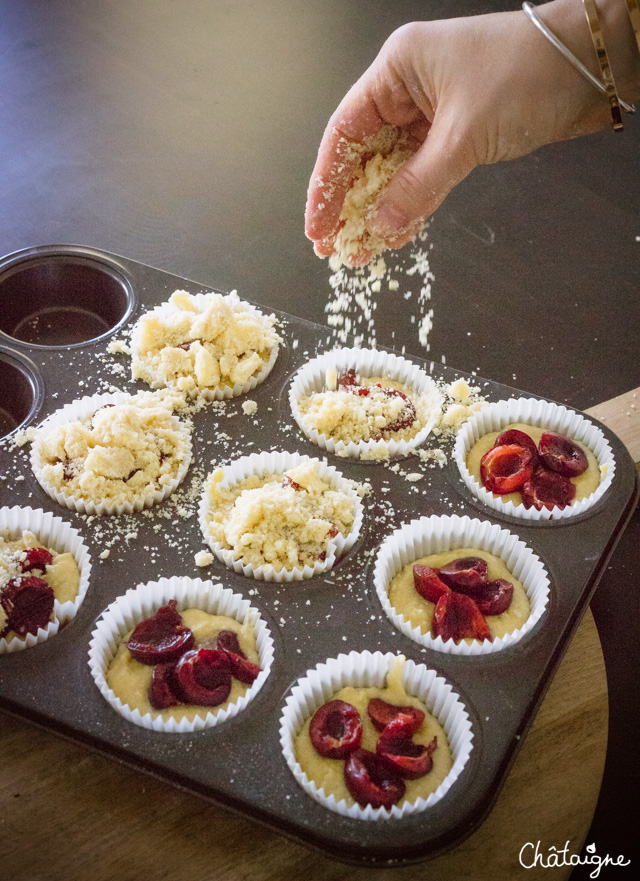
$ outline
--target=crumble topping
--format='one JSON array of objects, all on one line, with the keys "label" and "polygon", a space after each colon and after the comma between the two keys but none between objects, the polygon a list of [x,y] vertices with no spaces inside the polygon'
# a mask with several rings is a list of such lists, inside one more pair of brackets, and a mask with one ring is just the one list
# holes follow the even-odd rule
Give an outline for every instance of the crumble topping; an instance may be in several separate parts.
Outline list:
[{"label": "crumble topping", "polygon": [[272,565],[276,571],[311,565],[326,558],[329,542],[339,534],[347,536],[355,519],[355,500],[344,492],[335,489],[319,475],[316,462],[310,461],[280,474],[262,476],[252,475],[228,489],[221,486],[222,472],[218,471],[211,475],[205,487],[210,503],[210,510],[207,515],[207,537],[220,544],[223,548],[233,550],[235,558],[255,567],[266,564]]},{"label": "crumble topping", "polygon": [[135,325],[131,338],[132,378],[143,380],[154,388],[170,387],[184,394],[195,397],[206,391],[243,385],[260,374],[269,361],[280,340],[275,328],[275,317],[264,315],[241,301],[235,291],[226,296],[214,293],[193,296],[181,289],[173,293],[168,302],[142,316]]},{"label": "crumble topping", "polygon": [[388,248],[383,239],[371,235],[366,228],[366,222],[381,191],[401,166],[413,153],[405,137],[401,135],[397,127],[387,124],[382,127],[379,133],[361,145],[342,139],[341,148],[345,158],[352,159],[356,156],[359,160],[355,170],[356,178],[346,195],[340,217],[342,225],[338,232],[330,262],[331,269],[336,272],[342,264],[352,265],[354,256],[363,251],[371,252],[370,261]]},{"label": "crumble topping", "polygon": [[106,404],[88,416],[52,428],[37,439],[37,449],[40,457],[42,478],[56,490],[71,496],[98,504],[106,501],[118,504],[130,502],[155,490],[170,486],[177,478],[180,466],[188,454],[188,432],[159,398],[147,393],[118,404]]},{"label": "crumble topping", "polygon": [[[368,389],[366,394],[347,390],[344,385],[302,397],[298,403],[301,416],[309,427],[328,437],[345,443],[390,440],[410,440],[427,424],[432,412],[433,400],[406,385],[386,377],[359,377],[358,387]],[[375,458],[388,458],[389,452],[385,444],[382,449],[375,454]]]}]

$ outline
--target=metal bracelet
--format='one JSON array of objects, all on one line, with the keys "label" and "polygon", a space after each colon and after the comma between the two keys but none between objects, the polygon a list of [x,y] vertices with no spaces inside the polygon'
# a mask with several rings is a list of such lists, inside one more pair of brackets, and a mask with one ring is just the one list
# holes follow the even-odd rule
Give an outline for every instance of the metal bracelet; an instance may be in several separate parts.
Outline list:
[{"label": "metal bracelet", "polygon": [[[535,6],[530,2],[522,2],[522,8],[526,15],[538,29],[585,78],[600,91],[608,97],[608,93],[606,85],[589,71],[585,66],[556,36],[538,16]],[[620,107],[628,113],[635,113],[635,106],[617,98]],[[619,130],[622,124],[620,119],[620,126],[614,130]]]},{"label": "metal bracelet", "polygon": [[626,0],[627,7],[639,52],[640,52],[640,8],[638,4],[638,0]]}]

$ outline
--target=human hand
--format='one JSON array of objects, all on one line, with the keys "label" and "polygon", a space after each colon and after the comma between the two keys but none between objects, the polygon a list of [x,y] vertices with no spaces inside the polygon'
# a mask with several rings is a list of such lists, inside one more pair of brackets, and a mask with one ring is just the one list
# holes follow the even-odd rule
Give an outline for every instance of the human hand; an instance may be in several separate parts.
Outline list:
[{"label": "human hand", "polygon": [[[387,124],[397,126],[414,152],[386,186],[366,218],[366,230],[383,239],[387,247],[399,248],[411,239],[448,194],[476,166],[519,157],[545,144],[597,130],[608,125],[608,105],[604,99],[529,22],[522,11],[405,25],[391,35],[372,65],[350,90],[329,121],[323,137],[309,187],[306,214],[306,232],[321,257],[333,254],[344,198],[352,184],[362,152],[349,147],[366,144]],[[571,50],[595,71],[595,59],[581,5],[570,0],[557,0],[538,8],[538,12]],[[351,260],[355,265],[368,262],[371,254],[363,248]]]}]

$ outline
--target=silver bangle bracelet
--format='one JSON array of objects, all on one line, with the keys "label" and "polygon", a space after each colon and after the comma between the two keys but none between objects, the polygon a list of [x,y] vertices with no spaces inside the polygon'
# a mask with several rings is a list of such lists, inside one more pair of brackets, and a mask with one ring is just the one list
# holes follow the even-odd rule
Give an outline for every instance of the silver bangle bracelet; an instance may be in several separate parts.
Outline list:
[{"label": "silver bangle bracelet", "polygon": [[[591,73],[569,50],[544,23],[539,17],[536,12],[533,4],[529,2],[522,2],[522,8],[526,15],[538,29],[584,77],[590,81],[598,90],[607,96],[607,90],[603,82]],[[620,106],[628,113],[635,113],[636,107],[619,99]]]}]

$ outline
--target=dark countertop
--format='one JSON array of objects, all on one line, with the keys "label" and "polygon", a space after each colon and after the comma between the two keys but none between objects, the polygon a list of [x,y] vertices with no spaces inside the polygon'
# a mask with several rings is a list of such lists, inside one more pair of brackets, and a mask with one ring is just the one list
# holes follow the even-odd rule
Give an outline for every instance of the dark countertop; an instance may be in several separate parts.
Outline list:
[{"label": "dark countertop", "polygon": [[[234,3],[223,0],[105,0],[96,4],[77,0],[6,0],[0,4],[1,157],[2,169],[0,255],[35,245],[72,242],[111,251],[225,290],[235,288],[248,299],[322,322],[330,291],[328,265],[316,257],[302,230],[306,186],[326,119],[393,29],[408,21],[520,7],[514,2],[338,0],[313,3],[292,0]],[[625,117],[625,131],[550,146],[517,161],[474,170],[436,213],[429,231],[433,318],[431,358],[583,410],[640,385],[637,337],[640,326],[640,120]],[[600,801],[589,838],[601,853],[632,855],[637,820],[639,612],[637,581],[640,516],[636,512],[591,603],[607,665],[610,701],[609,750]],[[377,327],[381,345],[401,337],[409,354],[423,355],[403,292],[381,299]]]}]

